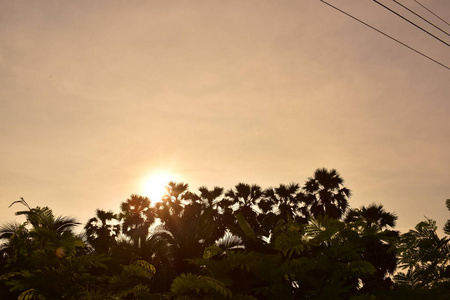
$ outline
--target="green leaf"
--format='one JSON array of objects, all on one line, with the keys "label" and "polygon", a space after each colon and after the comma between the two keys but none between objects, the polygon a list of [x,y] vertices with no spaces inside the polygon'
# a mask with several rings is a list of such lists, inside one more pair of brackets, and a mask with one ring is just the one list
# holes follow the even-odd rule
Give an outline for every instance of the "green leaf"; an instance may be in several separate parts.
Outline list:
[{"label": "green leaf", "polygon": [[247,221],[242,213],[238,213],[236,216],[239,225],[243,231],[245,235],[253,240],[257,240],[257,238],[256,234]]},{"label": "green leaf", "polygon": [[209,259],[219,254],[223,253],[223,250],[218,246],[214,244],[208,247],[204,250],[203,259]]},{"label": "green leaf", "polygon": [[133,263],[133,264],[138,266],[142,268],[146,271],[152,275],[154,275],[156,272],[156,270],[154,266],[148,262],[144,260],[138,260]]},{"label": "green leaf", "polygon": [[369,262],[368,261],[364,261],[360,260],[362,261],[355,261],[351,262],[348,268],[349,268],[350,272],[356,275],[370,275],[375,273],[376,271],[375,267]]},{"label": "green leaf", "polygon": [[196,298],[202,295],[208,295],[212,296],[217,295],[228,298],[232,298],[232,292],[227,288],[223,282],[217,280],[207,276],[194,275],[190,273],[186,274],[182,274],[174,279],[171,286],[171,292],[175,294],[180,295],[188,296],[192,298]]},{"label": "green leaf", "polygon": [[22,293],[21,293],[17,299],[20,300],[33,300],[37,299],[42,300],[40,299],[44,300],[44,299],[38,291],[34,289],[30,289],[26,291]]},{"label": "green leaf", "polygon": [[449,235],[450,235],[450,220],[447,220],[446,225],[445,223],[444,229],[443,229],[446,234]]},{"label": "green leaf", "polygon": [[299,254],[304,251],[305,245],[305,241],[300,231],[300,225],[296,223],[291,222],[282,226],[281,230],[275,238],[274,244],[274,248],[282,252],[284,256],[292,257],[293,253]]}]

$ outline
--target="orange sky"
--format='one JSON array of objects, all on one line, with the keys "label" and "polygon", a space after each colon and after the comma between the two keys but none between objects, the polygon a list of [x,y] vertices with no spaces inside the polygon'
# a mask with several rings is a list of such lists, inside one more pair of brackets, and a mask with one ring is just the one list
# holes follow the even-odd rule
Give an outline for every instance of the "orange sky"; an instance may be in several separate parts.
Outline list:
[{"label": "orange sky", "polygon": [[[399,216],[398,229],[407,230],[426,217],[437,219],[440,228],[450,216],[443,202],[450,197],[450,72],[332,9],[318,0],[146,1],[0,1],[0,221],[10,221],[19,207],[7,208],[11,202],[23,197],[33,206],[50,206],[58,214],[71,214],[83,222],[94,215],[96,208],[119,210],[119,206],[130,194],[139,192],[142,179],[157,170],[168,169],[196,190],[201,185],[230,188],[239,182],[256,183],[264,187],[293,182],[303,183],[318,167],[337,168],[353,193],[352,207],[378,202]],[[350,0],[329,1],[445,64],[450,65],[450,49],[370,1]],[[450,21],[450,0],[421,0],[425,5]],[[427,14],[412,0],[403,0],[404,4],[422,13],[450,32],[450,27]],[[450,42],[449,36],[439,35]]]}]

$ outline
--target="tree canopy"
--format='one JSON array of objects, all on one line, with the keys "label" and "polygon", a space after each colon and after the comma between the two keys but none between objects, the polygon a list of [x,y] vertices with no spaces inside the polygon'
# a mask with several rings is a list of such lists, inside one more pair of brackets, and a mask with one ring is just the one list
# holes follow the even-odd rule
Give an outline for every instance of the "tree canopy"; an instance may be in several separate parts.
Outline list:
[{"label": "tree canopy", "polygon": [[[220,187],[201,187],[193,193],[185,182],[169,182],[162,200],[154,204],[146,197],[134,194],[119,204],[119,212],[96,210],[95,214],[85,225],[81,234],[76,234],[74,230],[79,224],[74,218],[54,215],[49,207],[32,207],[23,199],[13,202],[12,206],[22,205],[25,209],[15,213],[27,217],[23,223],[4,223],[0,228],[0,299],[275,299],[349,299],[353,300],[396,299],[450,299],[450,237],[438,237],[436,222],[428,219],[417,224],[415,228],[403,234],[395,230],[396,214],[386,211],[381,204],[372,204],[358,208],[350,207],[351,192],[344,184],[344,180],[336,170],[319,169],[302,185],[294,183],[265,188],[254,184],[240,183],[226,191]],[[446,234],[450,233],[450,220],[443,229]],[[445,203],[450,211],[450,199]]]}]

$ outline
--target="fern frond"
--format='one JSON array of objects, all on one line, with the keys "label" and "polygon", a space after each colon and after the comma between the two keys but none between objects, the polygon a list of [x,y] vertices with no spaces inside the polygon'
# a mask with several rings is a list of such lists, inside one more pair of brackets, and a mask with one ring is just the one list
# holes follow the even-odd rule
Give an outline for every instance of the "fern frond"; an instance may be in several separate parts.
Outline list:
[{"label": "fern frond", "polygon": [[300,228],[299,224],[295,223],[289,223],[284,225],[282,230],[278,234],[275,238],[274,243],[274,248],[282,252],[284,256],[291,258],[294,253],[298,255],[305,250],[305,241],[303,237],[299,232]]},{"label": "fern frond", "polygon": [[35,289],[30,289],[26,291],[22,293],[21,293],[17,299],[20,300],[44,300],[45,298]]},{"label": "fern frond", "polygon": [[154,266],[148,262],[144,260],[138,260],[133,263],[133,264],[138,266],[144,269],[144,270],[152,275],[154,275],[156,272],[156,270]]},{"label": "fern frond", "polygon": [[171,292],[175,294],[189,296],[193,297],[205,295],[219,295],[226,298],[232,298],[232,292],[227,288],[223,282],[217,280],[207,276],[194,275],[190,273],[186,274],[182,274],[175,278],[171,286]]}]

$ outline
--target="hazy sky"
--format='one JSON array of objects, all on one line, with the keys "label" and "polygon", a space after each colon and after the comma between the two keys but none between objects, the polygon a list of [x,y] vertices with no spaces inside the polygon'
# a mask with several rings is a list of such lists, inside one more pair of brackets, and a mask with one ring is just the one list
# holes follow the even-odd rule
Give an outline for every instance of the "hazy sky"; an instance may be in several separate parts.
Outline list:
[{"label": "hazy sky", "polygon": [[[119,210],[119,205],[133,193],[142,193],[141,183],[146,176],[165,170],[174,174],[177,180],[187,182],[194,191],[201,185],[230,188],[239,182],[256,183],[264,188],[282,183],[302,183],[319,167],[336,168],[354,194],[350,202],[352,208],[379,202],[399,216],[398,228],[405,231],[426,217],[437,219],[440,228],[450,216],[443,203],[450,195],[450,71],[428,60],[316,0],[147,1],[22,1],[0,0],[0,222],[11,221],[18,206],[7,209],[10,203],[22,196],[33,206],[50,206],[56,214],[73,215],[83,222],[94,215],[96,208]],[[330,0],[328,1],[445,64],[450,65],[450,49],[446,46],[369,0]],[[450,22],[450,0],[419,0],[426,6]],[[399,1],[419,12],[448,32],[450,27],[426,12],[412,0]],[[449,37],[424,24],[427,29],[449,42]],[[412,19],[418,20],[400,9],[390,0],[383,1]]]}]

